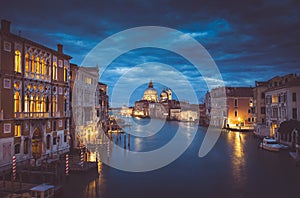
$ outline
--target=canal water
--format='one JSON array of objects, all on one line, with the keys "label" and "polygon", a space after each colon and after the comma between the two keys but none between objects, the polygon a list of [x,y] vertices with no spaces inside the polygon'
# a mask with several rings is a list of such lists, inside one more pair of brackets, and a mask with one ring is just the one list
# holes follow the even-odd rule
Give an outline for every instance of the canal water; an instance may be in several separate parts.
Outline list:
[{"label": "canal water", "polygon": [[[198,157],[199,149],[206,133],[207,128],[199,127],[191,144],[185,152],[177,159],[170,164],[157,170],[136,173],[123,171],[110,167],[100,162],[98,167],[99,175],[93,173],[89,173],[78,175],[71,175],[64,187],[64,197],[100,197],[104,198],[109,197],[129,197],[134,198],[143,197],[254,197],[300,197],[300,165],[296,166],[294,159],[292,159],[287,151],[281,151],[277,153],[262,150],[258,148],[258,140],[250,133],[228,132],[224,131],[211,151],[203,158]],[[160,131],[154,135],[147,137],[140,137],[130,136],[130,143],[128,147],[128,135],[122,134],[114,134],[110,137],[113,142],[121,147],[134,151],[150,151],[161,147],[170,141],[175,135],[178,128],[184,128],[188,134],[191,127],[198,127],[190,123],[172,122],[166,122]],[[132,124],[127,130],[139,131],[139,126],[146,125],[150,121],[146,119],[135,119]],[[161,124],[162,120],[151,120],[156,124]],[[114,149],[110,149],[110,154],[113,155]],[[95,160],[96,157],[92,155],[90,159]],[[123,141],[126,135],[126,143]]]}]

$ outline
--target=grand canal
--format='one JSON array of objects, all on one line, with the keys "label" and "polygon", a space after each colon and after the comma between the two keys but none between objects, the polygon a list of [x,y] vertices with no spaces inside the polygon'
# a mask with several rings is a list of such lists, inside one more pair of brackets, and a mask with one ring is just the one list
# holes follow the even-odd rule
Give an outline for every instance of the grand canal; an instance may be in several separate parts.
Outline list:
[{"label": "grand canal", "polygon": [[[228,132],[223,132],[213,149],[204,158],[199,158],[198,154],[200,146],[206,133],[206,128],[199,127],[193,141],[186,151],[176,160],[170,164],[157,170],[146,172],[135,173],[118,170],[99,162],[99,175],[95,176],[94,172],[80,175],[71,175],[64,187],[64,197],[129,197],[133,198],[138,197],[243,197],[299,197],[300,177],[300,166],[297,167],[295,162],[289,155],[287,151],[282,151],[275,153],[264,150],[258,149],[258,140],[250,133]],[[170,141],[175,134],[178,127],[183,127],[189,134],[189,128],[198,126],[188,123],[170,122],[166,122],[160,132],[152,136],[143,138],[131,136],[129,149],[127,142],[125,145],[126,149],[137,151],[146,151],[158,148]],[[124,147],[124,134],[111,136],[112,141],[121,147]],[[139,120],[135,120],[131,130],[138,131],[138,126],[146,124],[150,120],[144,119]],[[114,149],[111,149],[111,155],[114,155]],[[162,120],[155,120],[158,124]]]}]

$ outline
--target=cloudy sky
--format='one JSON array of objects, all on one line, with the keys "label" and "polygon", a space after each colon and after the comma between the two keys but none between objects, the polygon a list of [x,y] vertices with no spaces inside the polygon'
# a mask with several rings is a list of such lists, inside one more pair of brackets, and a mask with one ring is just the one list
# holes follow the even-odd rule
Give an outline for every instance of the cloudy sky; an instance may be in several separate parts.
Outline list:
[{"label": "cloudy sky", "polygon": [[[159,26],[171,28],[180,31],[184,37],[191,37],[198,41],[207,51],[215,62],[220,72],[225,85],[232,86],[253,86],[255,81],[267,80],[277,75],[284,75],[290,73],[300,74],[300,3],[296,0],[266,0],[239,0],[231,1],[221,0],[215,1],[211,0],[179,1],[164,0],[156,1],[143,0],[129,1],[116,0],[104,1],[100,0],[50,1],[21,1],[12,0],[0,3],[0,18],[12,21],[12,32],[55,49],[58,42],[63,44],[65,53],[73,57],[72,62],[79,65],[83,64],[86,57],[92,58],[88,53],[108,37],[126,29],[142,26]],[[170,87],[174,90],[185,90],[185,94],[177,91],[176,95],[183,95],[182,99],[194,101],[188,96],[192,95],[183,87],[184,82],[190,83],[200,102],[208,88],[204,80],[215,79],[213,75],[204,77],[202,71],[198,72],[191,62],[181,55],[165,49],[148,47],[131,50],[115,58],[106,68],[100,80],[109,85],[109,93],[111,97],[116,85],[123,84],[123,91],[129,81],[135,84],[135,88],[127,87],[129,89],[134,89],[132,95],[125,97],[121,88],[116,95],[125,100],[129,97],[133,101],[140,98],[147,82],[152,79],[159,92],[163,86]],[[162,43],[176,44],[177,40],[171,37],[156,38]],[[113,46],[110,47],[117,51],[120,44],[129,46],[126,36]],[[90,63],[100,67],[104,65],[96,58],[93,63],[90,59]],[[193,52],[194,48],[192,47],[186,51]],[[153,37],[159,37],[155,33]],[[158,79],[164,79],[161,83]]]}]

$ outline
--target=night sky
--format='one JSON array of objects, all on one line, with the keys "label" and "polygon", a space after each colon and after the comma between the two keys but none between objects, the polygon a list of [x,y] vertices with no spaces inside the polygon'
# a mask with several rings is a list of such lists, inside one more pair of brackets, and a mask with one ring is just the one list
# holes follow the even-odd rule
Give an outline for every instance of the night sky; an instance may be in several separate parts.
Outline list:
[{"label": "night sky", "polygon": [[[211,0],[203,1],[172,1],[168,0],[154,1],[128,1],[116,0],[104,1],[100,0],[92,1],[88,0],[82,1],[19,1],[11,0],[5,2],[1,0],[0,13],[1,19],[6,19],[12,21],[12,32],[56,50],[56,44],[60,43],[64,44],[64,52],[73,57],[71,62],[80,65],[90,50],[107,37],[125,29],[141,26],[163,26],[178,30],[195,39],[206,48],[216,63],[222,75],[225,85],[232,86],[254,86],[254,82],[267,80],[277,75],[284,75],[290,73],[300,74],[300,1],[294,0],[280,1],[270,0],[266,1],[256,0],[228,1],[224,0],[216,1]],[[100,80],[108,85],[110,95],[115,82],[126,72],[136,65],[149,62],[158,62],[173,66],[185,75],[196,91],[199,101],[203,100],[207,87],[202,78],[188,61],[178,55],[168,51],[157,49],[146,48],[131,51],[119,57],[109,66]],[[138,80],[147,78],[147,72],[141,71],[135,73],[134,79],[140,87],[132,96],[133,100],[140,99],[142,91],[147,85]],[[172,80],[172,76],[167,69],[157,65],[155,71],[163,78],[170,78],[170,85],[177,86]],[[163,85],[153,83],[159,91]],[[188,96],[184,99],[189,100]]]}]

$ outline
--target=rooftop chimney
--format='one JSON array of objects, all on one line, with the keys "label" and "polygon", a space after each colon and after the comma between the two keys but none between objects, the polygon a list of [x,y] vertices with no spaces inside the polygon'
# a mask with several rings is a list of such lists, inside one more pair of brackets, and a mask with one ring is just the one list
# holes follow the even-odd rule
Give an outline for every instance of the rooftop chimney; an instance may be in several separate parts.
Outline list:
[{"label": "rooftop chimney", "polygon": [[63,45],[61,44],[57,44],[57,49],[58,53],[62,54],[63,52]]},{"label": "rooftop chimney", "polygon": [[1,29],[4,33],[5,32],[9,33],[10,31],[10,26],[11,22],[7,20],[2,19],[1,22]]}]

